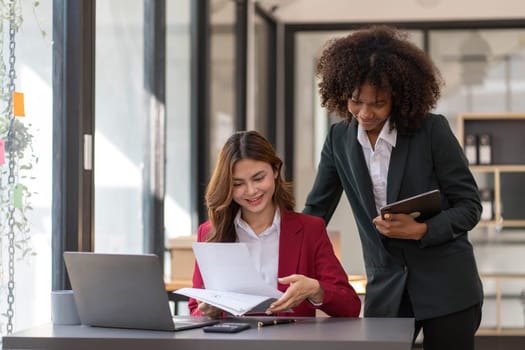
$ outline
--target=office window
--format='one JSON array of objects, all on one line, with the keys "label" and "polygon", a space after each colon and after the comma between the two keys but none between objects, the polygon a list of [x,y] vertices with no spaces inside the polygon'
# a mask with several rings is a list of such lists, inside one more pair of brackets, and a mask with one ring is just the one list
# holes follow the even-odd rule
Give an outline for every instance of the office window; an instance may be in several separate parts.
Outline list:
[{"label": "office window", "polygon": [[143,35],[144,27],[143,0],[114,0],[96,2],[96,27],[95,132],[94,141],[95,221],[95,252],[142,252],[143,239],[142,200],[142,167],[144,155],[144,141],[143,132],[148,112],[145,107],[143,53]]},{"label": "office window", "polygon": [[[190,0],[176,1],[167,1],[167,29],[166,92],[167,115],[166,146],[166,183],[165,206],[165,236],[166,240],[179,236],[184,236],[192,234],[191,230],[190,185],[190,166],[191,162],[190,141],[190,68],[191,64],[190,57]],[[169,263],[169,257],[164,260]],[[168,267],[164,271],[169,272]]]},{"label": "office window", "polygon": [[211,36],[211,46],[210,50],[211,68],[210,76],[211,82],[210,93],[211,97],[210,110],[210,171],[213,171],[218,153],[223,144],[235,129],[234,115],[235,111],[235,31],[234,27],[235,19],[235,2],[223,2],[210,8]]},{"label": "office window", "polygon": [[276,25],[272,22],[255,11],[254,16],[254,37],[250,40],[254,40],[254,71],[253,75],[254,79],[254,109],[255,129],[259,131],[271,142],[275,144],[276,137],[275,132],[276,108],[275,110],[276,88],[276,76],[275,72],[276,66],[276,37]]},{"label": "office window", "polygon": [[[35,8],[29,2],[20,7],[23,23],[15,35],[15,64],[16,76],[15,80],[16,90],[24,93],[25,117],[18,119],[29,131],[33,138],[29,140],[32,153],[37,159],[21,158],[14,171],[20,173],[16,181],[26,186],[31,196],[23,195],[21,204],[34,208],[26,212],[27,216],[30,240],[26,247],[17,242],[15,249],[14,280],[15,284],[12,327],[16,331],[50,321],[51,259],[51,251],[52,153],[52,2],[48,1]],[[2,215],[1,221],[0,256],[2,267],[0,271],[0,335],[6,335],[8,319],[6,313],[8,306],[8,224]],[[4,63],[8,66],[9,48],[8,22],[3,20],[3,49]],[[25,248],[30,248],[35,255],[23,255]],[[29,160],[32,168],[28,170],[21,169]],[[5,164],[1,166],[3,177],[9,166]],[[21,239],[15,228],[15,241]],[[8,178],[4,176],[1,183],[5,184]],[[6,81],[2,81],[2,86],[6,87]]]}]

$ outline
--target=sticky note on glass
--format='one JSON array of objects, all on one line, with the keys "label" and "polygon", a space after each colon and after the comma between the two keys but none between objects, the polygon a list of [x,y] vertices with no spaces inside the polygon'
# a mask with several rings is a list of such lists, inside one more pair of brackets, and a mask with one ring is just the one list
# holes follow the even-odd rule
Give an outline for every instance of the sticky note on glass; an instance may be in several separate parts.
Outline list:
[{"label": "sticky note on glass", "polygon": [[0,139],[0,165],[6,164],[5,163],[5,141]]},{"label": "sticky note on glass", "polygon": [[13,92],[13,115],[16,116],[21,117],[25,116],[24,103],[24,94],[20,92]]},{"label": "sticky note on glass", "polygon": [[14,193],[13,204],[14,208],[22,209],[23,205],[23,192],[25,188],[25,186],[21,184],[16,184],[14,188]]}]

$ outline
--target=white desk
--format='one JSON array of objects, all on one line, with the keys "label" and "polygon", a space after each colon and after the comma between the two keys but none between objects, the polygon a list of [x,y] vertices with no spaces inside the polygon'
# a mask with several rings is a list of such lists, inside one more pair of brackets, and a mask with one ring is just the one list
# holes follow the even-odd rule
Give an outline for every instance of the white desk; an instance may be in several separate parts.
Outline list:
[{"label": "white desk", "polygon": [[3,350],[14,349],[99,350],[125,349],[130,350],[146,349],[167,350],[210,350],[270,350],[355,350],[359,349],[374,350],[410,350],[413,334],[414,320],[409,318],[363,318],[359,319],[343,318],[305,318],[291,324],[254,328],[235,334],[222,334],[204,333],[201,329],[173,332],[116,329],[81,326],[54,326],[49,324],[22,331],[3,337]]}]

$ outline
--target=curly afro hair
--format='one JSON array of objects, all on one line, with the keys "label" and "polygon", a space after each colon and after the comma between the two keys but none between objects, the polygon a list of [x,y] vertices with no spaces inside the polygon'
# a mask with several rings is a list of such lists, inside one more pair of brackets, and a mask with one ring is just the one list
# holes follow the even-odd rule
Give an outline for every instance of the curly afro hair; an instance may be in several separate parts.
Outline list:
[{"label": "curly afro hair", "polygon": [[409,41],[407,35],[392,27],[386,26],[373,26],[368,28],[358,30],[347,36],[342,38],[330,40],[322,53],[317,66],[317,74],[320,79],[319,88],[322,106],[349,121],[352,117],[346,105],[354,90],[358,92],[364,83],[370,84],[376,88],[390,93],[392,98],[391,125],[401,134],[411,134],[421,126],[422,119],[435,107],[440,95],[440,89],[443,84],[441,74],[427,54]]}]

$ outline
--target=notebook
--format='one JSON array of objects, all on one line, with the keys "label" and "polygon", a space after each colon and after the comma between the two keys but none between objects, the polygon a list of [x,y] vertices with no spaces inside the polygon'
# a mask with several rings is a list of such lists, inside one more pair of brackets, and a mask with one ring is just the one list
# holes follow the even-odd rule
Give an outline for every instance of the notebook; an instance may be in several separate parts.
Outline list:
[{"label": "notebook", "polygon": [[218,323],[220,321],[202,317],[185,316],[187,317],[172,316],[158,257],[151,254],[112,254],[81,252],[64,252],[65,265],[69,276],[80,320],[83,325],[106,327],[175,331],[197,328]]}]

